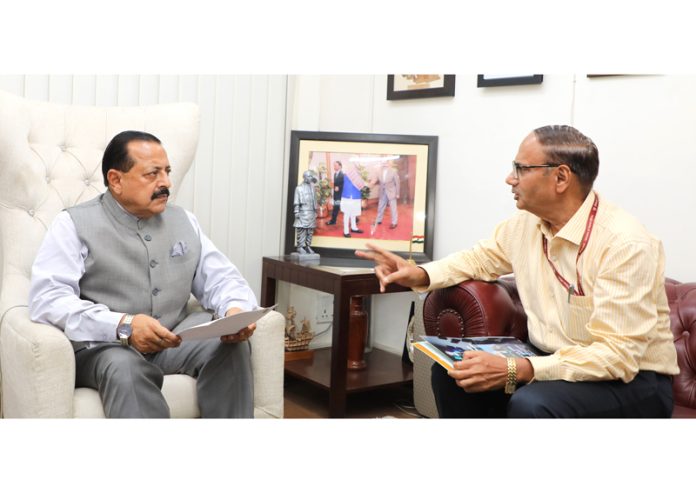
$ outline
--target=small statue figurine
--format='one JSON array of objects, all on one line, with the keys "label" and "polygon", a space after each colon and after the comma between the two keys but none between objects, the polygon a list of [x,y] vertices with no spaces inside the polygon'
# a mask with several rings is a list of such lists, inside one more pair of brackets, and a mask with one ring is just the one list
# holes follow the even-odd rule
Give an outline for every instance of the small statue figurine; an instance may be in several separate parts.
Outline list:
[{"label": "small statue figurine", "polygon": [[316,201],[314,185],[317,181],[315,173],[310,170],[303,172],[303,182],[296,187],[294,197],[294,214],[295,218],[293,226],[296,228],[297,242],[297,254],[303,256],[310,255],[319,257],[310,247],[314,230],[316,226],[317,211],[316,210]]}]

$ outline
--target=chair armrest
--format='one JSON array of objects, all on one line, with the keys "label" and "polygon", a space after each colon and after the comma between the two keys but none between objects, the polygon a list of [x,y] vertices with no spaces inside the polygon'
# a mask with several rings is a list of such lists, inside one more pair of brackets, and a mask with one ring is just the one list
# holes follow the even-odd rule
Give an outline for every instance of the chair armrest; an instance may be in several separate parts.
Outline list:
[{"label": "chair armrest", "polygon": [[670,310],[670,323],[677,355],[677,361],[681,372],[673,377],[673,392],[675,407],[674,416],[684,416],[693,417],[696,413],[696,283],[681,283],[672,279],[665,278],[665,288]]},{"label": "chair armrest", "polygon": [[0,360],[2,379],[2,406],[4,418],[26,417],[31,418],[70,418],[73,414],[73,399],[75,379],[75,360],[72,346],[62,331],[52,326],[35,323],[30,320],[27,307],[13,307],[5,313],[0,326]]},{"label": "chair armrest", "polygon": [[514,279],[504,278],[494,282],[474,281],[466,281],[458,285],[433,291],[426,298],[423,309],[425,330],[428,335],[440,335],[450,337],[472,337],[494,335],[510,335],[527,341],[527,320],[516,290]]},{"label": "chair armrest", "polygon": [[254,378],[254,404],[256,417],[283,417],[283,405],[284,353],[285,319],[282,314],[272,311],[256,322],[257,327],[253,335],[250,339],[252,367]]}]

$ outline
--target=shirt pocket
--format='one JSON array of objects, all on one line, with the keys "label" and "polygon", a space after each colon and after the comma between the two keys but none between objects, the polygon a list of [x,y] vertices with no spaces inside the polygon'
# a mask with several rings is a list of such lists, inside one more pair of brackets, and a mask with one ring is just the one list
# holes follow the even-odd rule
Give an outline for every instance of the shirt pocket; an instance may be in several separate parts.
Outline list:
[{"label": "shirt pocket", "polygon": [[194,255],[192,255],[190,251],[188,251],[182,255],[170,256],[168,262],[170,266],[174,266],[178,267],[186,265],[187,266],[193,262],[197,261]]},{"label": "shirt pocket", "polygon": [[587,325],[591,317],[593,310],[593,304],[591,296],[571,296],[567,304],[566,323],[567,336],[574,341],[580,344],[590,344],[592,341],[591,334],[587,329]]}]

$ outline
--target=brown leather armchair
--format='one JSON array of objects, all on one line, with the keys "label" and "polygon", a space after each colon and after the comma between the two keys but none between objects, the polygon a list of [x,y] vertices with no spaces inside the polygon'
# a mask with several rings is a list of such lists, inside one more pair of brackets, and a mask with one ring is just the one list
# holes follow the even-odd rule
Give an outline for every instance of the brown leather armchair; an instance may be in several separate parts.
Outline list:
[{"label": "brown leather armchair", "polygon": [[[497,282],[467,281],[455,286],[434,291],[426,298],[423,308],[423,319],[425,331],[428,335],[441,335],[451,337],[469,337],[491,335],[510,335],[527,341],[527,320],[519,298],[513,277],[502,277]],[[666,289],[670,310],[671,327],[677,352],[680,374],[675,376],[673,381],[674,399],[673,417],[678,418],[689,417],[696,418],[696,283],[683,283],[670,279],[666,279]]]}]

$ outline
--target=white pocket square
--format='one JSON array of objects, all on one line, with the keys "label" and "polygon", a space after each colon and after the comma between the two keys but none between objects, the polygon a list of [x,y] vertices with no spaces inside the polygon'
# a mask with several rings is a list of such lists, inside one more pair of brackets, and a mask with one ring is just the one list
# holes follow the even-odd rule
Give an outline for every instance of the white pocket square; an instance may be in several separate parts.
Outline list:
[{"label": "white pocket square", "polygon": [[188,247],[186,243],[182,241],[178,241],[172,246],[170,255],[171,257],[182,256],[188,251]]}]

